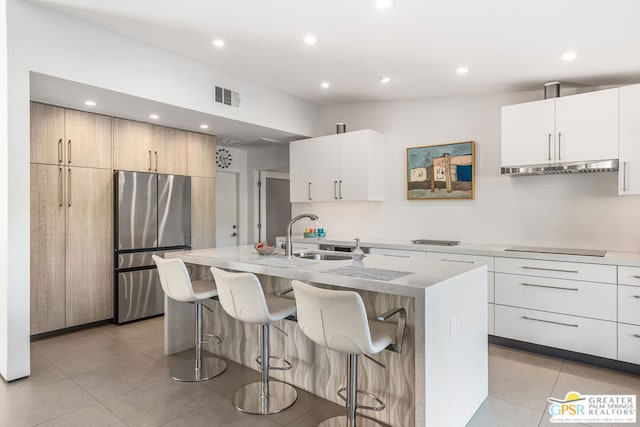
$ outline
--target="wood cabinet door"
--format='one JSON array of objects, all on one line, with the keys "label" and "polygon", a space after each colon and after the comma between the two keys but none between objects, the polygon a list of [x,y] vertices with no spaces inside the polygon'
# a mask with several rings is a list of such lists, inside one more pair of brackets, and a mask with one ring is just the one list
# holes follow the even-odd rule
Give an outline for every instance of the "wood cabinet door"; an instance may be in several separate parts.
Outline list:
[{"label": "wood cabinet door", "polygon": [[144,123],[114,118],[113,123],[113,169],[118,170],[148,172],[153,172],[155,168],[155,164],[153,156],[154,146],[152,136],[152,125]]},{"label": "wood cabinet door", "polygon": [[64,163],[64,140],[65,136],[64,131],[65,120],[63,108],[32,102],[30,105],[30,153],[31,162],[43,164],[58,165]]},{"label": "wood cabinet door", "polygon": [[215,208],[216,196],[216,178],[191,177],[191,243],[192,249],[210,248],[215,247],[215,226],[216,206]]},{"label": "wood cabinet door", "polygon": [[558,151],[558,161],[563,162],[618,159],[619,101],[619,90],[615,88],[559,98],[556,99],[556,131]]},{"label": "wood cabinet door", "polygon": [[633,85],[620,88],[620,114],[619,157],[620,161],[619,168],[619,195],[636,195],[640,194],[640,85]]},{"label": "wood cabinet door", "polygon": [[113,179],[111,170],[87,168],[66,168],[67,195],[66,200],[66,323],[67,327],[113,318]]},{"label": "wood cabinet door", "polygon": [[61,167],[51,165],[31,164],[30,198],[31,202],[30,209],[30,271],[31,295],[30,299],[31,313],[31,335],[65,328],[65,217],[64,194],[64,172]]},{"label": "wood cabinet door", "polygon": [[187,144],[187,133],[186,131],[158,126],[153,126],[152,136],[153,140],[153,151],[154,171],[159,173],[168,174],[187,175]]},{"label": "wood cabinet door", "polygon": [[64,147],[68,166],[79,166],[96,168],[111,169],[113,165],[112,158],[112,117],[73,110],[65,110],[65,136]]},{"label": "wood cabinet door", "polygon": [[555,99],[543,100],[502,107],[501,142],[501,166],[510,166],[540,164],[553,163],[556,156],[555,143]]},{"label": "wood cabinet door", "polygon": [[216,143],[217,141],[215,136],[191,132],[187,132],[188,146],[188,175],[198,177],[202,177],[215,178],[216,174]]},{"label": "wood cabinet door", "polygon": [[314,202],[315,188],[313,184],[313,172],[315,165],[313,154],[313,144],[312,140],[292,141],[289,146],[289,158],[290,166],[289,170],[290,178],[290,200],[292,203],[299,202]]}]

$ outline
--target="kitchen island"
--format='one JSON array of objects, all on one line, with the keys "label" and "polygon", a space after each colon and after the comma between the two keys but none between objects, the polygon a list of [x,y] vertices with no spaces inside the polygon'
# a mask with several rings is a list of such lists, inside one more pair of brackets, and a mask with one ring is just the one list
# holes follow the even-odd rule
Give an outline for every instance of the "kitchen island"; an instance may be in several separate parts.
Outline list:
[{"label": "kitchen island", "polygon": [[[392,308],[403,306],[407,311],[408,328],[402,353],[384,351],[375,357],[387,366],[386,370],[365,360],[361,365],[360,387],[380,397],[388,406],[381,412],[364,411],[365,415],[373,417],[392,426],[462,426],[466,424],[488,394],[487,313],[487,267],[430,260],[417,260],[368,255],[361,264],[350,260],[323,261],[297,258],[289,259],[280,254],[264,256],[257,255],[252,246],[235,247],[168,253],[167,257],[174,257],[196,266],[210,266],[258,274],[266,292],[279,292],[289,287],[292,278],[323,287],[355,290],[361,294],[370,317],[379,315]],[[272,354],[285,357],[295,365],[290,371],[271,371],[272,376],[340,404],[335,392],[346,382],[346,356],[325,349],[308,340],[293,321],[283,320],[276,325],[287,332],[287,338],[276,332],[272,332]],[[221,337],[223,344],[209,347],[213,353],[258,370],[255,360],[258,350],[258,328],[238,322],[226,315],[218,303],[212,300],[206,303],[213,311],[206,317],[205,330]],[[165,300],[165,353],[171,354],[193,347],[193,309],[191,305]]]}]

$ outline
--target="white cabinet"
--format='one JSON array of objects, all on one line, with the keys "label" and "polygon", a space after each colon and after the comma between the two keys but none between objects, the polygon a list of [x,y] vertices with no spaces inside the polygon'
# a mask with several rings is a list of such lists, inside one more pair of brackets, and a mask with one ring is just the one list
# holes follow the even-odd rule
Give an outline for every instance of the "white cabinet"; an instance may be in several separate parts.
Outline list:
[{"label": "white cabinet", "polygon": [[618,123],[619,115],[618,96],[619,92],[617,88],[502,107],[502,166],[532,165],[597,160],[618,159]]},{"label": "white cabinet", "polygon": [[382,201],[384,196],[384,147],[383,136],[379,133],[369,129],[341,134],[331,135],[299,141],[290,142],[290,194],[291,202],[359,201]]},{"label": "white cabinet", "polygon": [[630,325],[619,323],[618,326],[618,358],[620,361],[632,363],[636,364],[640,364],[640,326]]},{"label": "white cabinet", "polygon": [[620,88],[620,104],[619,165],[619,195],[636,195],[640,194],[640,85],[633,85]]},{"label": "white cabinet", "polygon": [[426,259],[426,253],[422,251],[414,251],[394,249],[380,248],[370,248],[369,253],[372,255],[379,255],[391,257],[402,258],[409,258]]}]

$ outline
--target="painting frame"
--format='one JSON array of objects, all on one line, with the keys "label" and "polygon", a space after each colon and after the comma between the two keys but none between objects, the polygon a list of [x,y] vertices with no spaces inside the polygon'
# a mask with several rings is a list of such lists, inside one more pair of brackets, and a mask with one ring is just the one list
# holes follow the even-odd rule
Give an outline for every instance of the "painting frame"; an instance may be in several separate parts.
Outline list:
[{"label": "painting frame", "polygon": [[406,200],[475,200],[475,140],[470,141],[456,142],[435,145],[411,147],[406,148]]}]

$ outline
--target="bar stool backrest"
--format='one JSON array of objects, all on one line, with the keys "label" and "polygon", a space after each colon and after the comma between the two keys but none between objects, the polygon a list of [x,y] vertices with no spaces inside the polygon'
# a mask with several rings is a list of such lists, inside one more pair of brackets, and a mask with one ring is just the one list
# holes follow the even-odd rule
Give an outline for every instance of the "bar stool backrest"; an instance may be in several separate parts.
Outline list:
[{"label": "bar stool backrest", "polygon": [[331,290],[323,289],[306,284],[296,280],[292,280],[296,300],[298,325],[305,335],[318,344],[335,351],[351,354],[374,354],[369,325],[363,301],[359,294],[353,291]]},{"label": "bar stool backrest", "polygon": [[189,273],[183,261],[177,258],[171,259],[164,259],[154,254],[152,257],[158,269],[161,285],[163,290],[168,297],[174,300],[182,302],[193,302],[198,299],[194,293]]},{"label": "bar stool backrest", "polygon": [[218,298],[224,310],[231,316],[241,321],[252,323],[270,323],[271,319],[266,302],[264,293],[259,279],[253,273],[233,272],[228,272],[211,266],[211,270],[218,290]]}]

